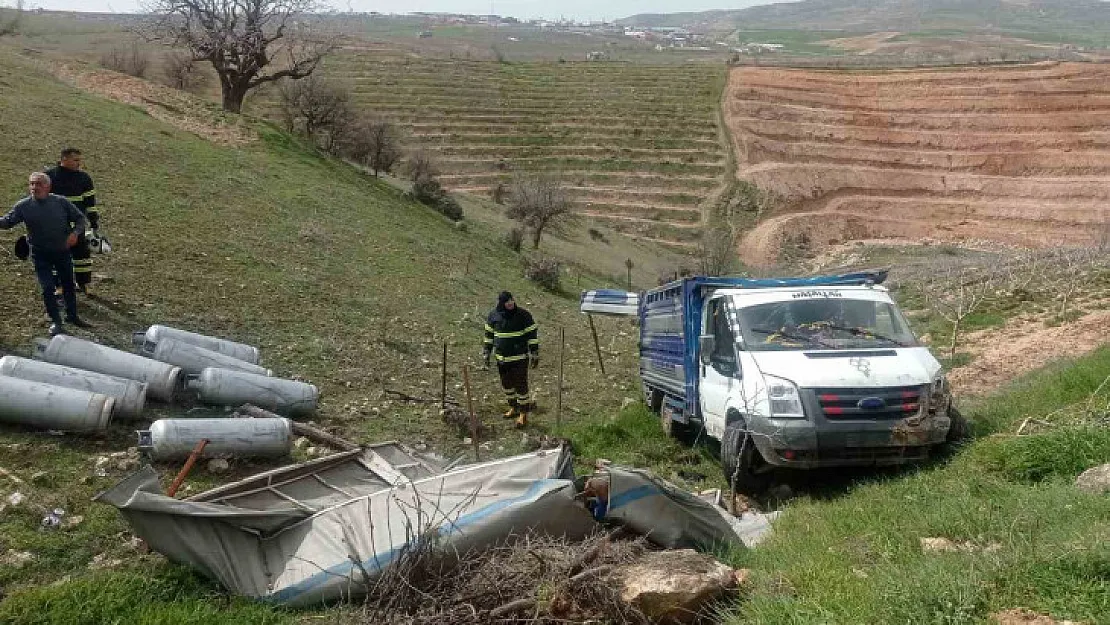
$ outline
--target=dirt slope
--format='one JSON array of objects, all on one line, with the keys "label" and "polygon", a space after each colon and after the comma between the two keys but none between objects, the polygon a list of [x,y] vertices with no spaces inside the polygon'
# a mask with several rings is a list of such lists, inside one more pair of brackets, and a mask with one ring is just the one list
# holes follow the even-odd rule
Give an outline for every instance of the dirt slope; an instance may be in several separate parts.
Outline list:
[{"label": "dirt slope", "polygon": [[867,238],[927,236],[955,242],[973,239],[1030,247],[1091,242],[1110,218],[1110,110],[1110,66],[1067,63],[987,68],[891,71],[867,73],[736,67],[730,74],[725,103],[726,121],[736,147],[739,176],[780,197],[777,207],[746,239],[742,248],[748,263],[765,264],[776,258],[786,237],[805,236],[814,247]]}]

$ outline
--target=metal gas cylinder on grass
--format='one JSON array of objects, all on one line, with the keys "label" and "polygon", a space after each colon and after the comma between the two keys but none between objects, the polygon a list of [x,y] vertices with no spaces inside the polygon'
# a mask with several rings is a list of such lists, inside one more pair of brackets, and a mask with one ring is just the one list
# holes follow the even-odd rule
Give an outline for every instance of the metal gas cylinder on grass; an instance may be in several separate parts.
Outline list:
[{"label": "metal gas cylinder on grass", "polygon": [[195,375],[207,368],[216,368],[240,371],[265,376],[271,376],[273,371],[203,347],[175,339],[163,338],[155,342],[146,340],[140,348],[140,353],[155,360],[178,366],[187,374]]},{"label": "metal gas cylinder on grass", "polygon": [[12,356],[0,357],[0,376],[5,376],[115,397],[115,418],[137,419],[141,417],[146,401],[147,387],[145,383],[133,380],[42,361]]},{"label": "metal gas cylinder on grass", "polygon": [[138,348],[148,341],[156,343],[164,339],[172,339],[188,343],[256,365],[260,364],[260,351],[257,347],[224,339],[204,335],[164,325],[152,325],[146,331],[134,333],[132,340]]},{"label": "metal gas cylinder on grass", "polygon": [[206,368],[197,375],[188,377],[187,388],[196,391],[201,402],[211,404],[229,406],[237,406],[248,403],[282,414],[295,415],[310,414],[316,410],[320,392],[314,385],[298,381],[271,377],[226,369]]},{"label": "metal gas cylinder on grass", "polygon": [[45,429],[76,432],[96,431],[105,429],[111,420],[116,400],[111,396],[0,375],[0,421],[21,424]]},{"label": "metal gas cylinder on grass", "polygon": [[291,422],[284,418],[247,418],[201,419],[163,419],[153,422],[148,430],[138,430],[138,448],[156,460],[178,460],[187,458],[200,440],[208,440],[200,456],[205,458],[224,457],[281,457],[289,454],[292,448],[293,434]]},{"label": "metal gas cylinder on grass", "polygon": [[34,358],[48,362],[124,378],[146,383],[148,396],[170,403],[181,386],[183,373],[180,367],[175,366],[67,335],[59,335],[47,340],[37,338],[34,348]]}]

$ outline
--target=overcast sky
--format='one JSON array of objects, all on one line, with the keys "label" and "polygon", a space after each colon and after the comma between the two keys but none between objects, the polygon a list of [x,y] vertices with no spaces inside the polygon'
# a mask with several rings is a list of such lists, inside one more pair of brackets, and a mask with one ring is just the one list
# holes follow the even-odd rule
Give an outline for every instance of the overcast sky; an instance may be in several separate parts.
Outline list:
[{"label": "overcast sky", "polygon": [[[413,12],[417,11],[480,14],[491,13],[522,18],[565,18],[583,20],[616,19],[639,13],[661,13],[715,9],[731,9],[771,3],[777,0],[495,0],[458,0],[325,0],[337,10],[372,11],[387,13]],[[139,10],[142,0],[25,0],[25,6],[32,8],[113,12],[134,12]],[[16,0],[0,0],[0,6],[13,6]]]}]

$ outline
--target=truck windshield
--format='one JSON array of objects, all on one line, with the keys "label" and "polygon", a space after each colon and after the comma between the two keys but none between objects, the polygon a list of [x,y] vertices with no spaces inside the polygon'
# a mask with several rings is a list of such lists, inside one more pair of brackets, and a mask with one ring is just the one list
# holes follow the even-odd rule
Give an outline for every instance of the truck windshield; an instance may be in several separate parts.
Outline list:
[{"label": "truck windshield", "polygon": [[895,306],[882,301],[833,298],[804,298],[739,308],[740,323],[747,351],[811,350],[848,349],[916,346],[916,341],[905,320]]}]

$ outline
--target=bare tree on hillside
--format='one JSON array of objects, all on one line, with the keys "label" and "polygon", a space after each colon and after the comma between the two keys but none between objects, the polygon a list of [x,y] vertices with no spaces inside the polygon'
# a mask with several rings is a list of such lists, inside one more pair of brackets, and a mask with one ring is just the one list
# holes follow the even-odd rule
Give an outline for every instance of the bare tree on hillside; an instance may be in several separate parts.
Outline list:
[{"label": "bare tree on hillside", "polygon": [[993,279],[978,272],[973,268],[954,264],[938,270],[938,275],[932,280],[922,286],[926,301],[930,309],[951,324],[951,337],[948,352],[950,358],[956,354],[961,329],[965,320],[982,306],[993,293],[995,286]]},{"label": "bare tree on hillside", "polygon": [[345,136],[338,146],[339,151],[346,157],[371,169],[375,177],[384,172],[389,173],[400,160],[402,154],[400,133],[395,125],[386,120],[368,120],[360,123],[345,132]]},{"label": "bare tree on hillside", "polygon": [[345,86],[322,77],[316,73],[300,80],[283,80],[280,84],[280,101],[281,115],[287,130],[291,132],[299,132],[319,143],[325,149],[331,151],[336,143],[336,137],[347,124],[352,113],[350,106],[350,90]]},{"label": "bare tree on hillside", "polygon": [[1060,250],[1053,260],[1058,270],[1054,275],[1051,283],[1060,301],[1060,320],[1065,323],[1068,321],[1068,309],[1078,291],[1093,280],[1100,264],[1106,258],[1098,249],[1090,248],[1073,248]]},{"label": "bare tree on hillside", "polygon": [[707,226],[702,230],[695,253],[697,265],[697,270],[701,275],[714,276],[726,275],[733,272],[736,268],[738,259],[737,248],[737,238],[733,228],[729,224],[722,223],[715,226]]},{"label": "bare tree on hillside", "polygon": [[405,172],[410,180],[414,183],[426,179],[435,179],[439,174],[439,167],[434,158],[425,149],[419,149],[412,152],[408,155],[405,167]]},{"label": "bare tree on hillside", "polygon": [[163,75],[170,86],[183,91],[190,91],[199,87],[205,82],[205,75],[197,60],[190,53],[179,50],[167,52],[163,57]]},{"label": "bare tree on hillside", "polygon": [[23,1],[19,0],[13,9],[0,9],[0,37],[16,34],[18,30],[22,17]]},{"label": "bare tree on hillside", "polygon": [[152,15],[138,30],[146,39],[189,51],[194,59],[210,62],[220,79],[223,110],[240,113],[247,93],[261,85],[285,78],[296,80],[310,76],[325,56],[336,48],[337,39],[324,35],[318,24],[313,24],[312,13],[324,7],[315,0],[150,0],[146,10]]},{"label": "bare tree on hillside", "polygon": [[572,213],[572,207],[569,196],[559,179],[549,174],[516,177],[514,181],[511,196],[506,214],[510,218],[519,222],[532,233],[533,248],[538,249],[542,235],[545,230],[558,228]]},{"label": "bare tree on hillside", "polygon": [[100,64],[104,68],[140,78],[145,78],[150,62],[149,54],[139,46],[138,42],[134,41],[129,45],[117,46],[106,51],[101,55]]}]

